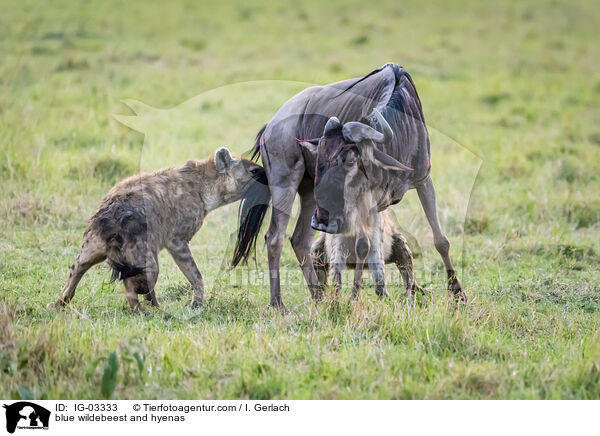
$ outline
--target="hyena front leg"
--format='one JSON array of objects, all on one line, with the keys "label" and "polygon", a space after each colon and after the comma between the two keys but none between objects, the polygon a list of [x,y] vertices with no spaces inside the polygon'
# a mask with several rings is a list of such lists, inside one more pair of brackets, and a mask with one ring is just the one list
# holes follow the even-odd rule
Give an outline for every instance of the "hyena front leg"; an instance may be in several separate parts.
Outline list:
[{"label": "hyena front leg", "polygon": [[352,299],[356,299],[359,295],[362,284],[362,276],[366,259],[370,250],[370,243],[368,238],[364,236],[360,236],[356,238],[355,245],[355,255],[356,261],[355,268],[354,279],[351,297]]},{"label": "hyena front leg", "polygon": [[313,262],[313,264],[320,286],[326,285],[328,276],[329,262],[327,256],[325,245],[325,237],[322,233],[313,244],[311,250],[311,255]]},{"label": "hyena front leg", "polygon": [[392,236],[392,260],[396,265],[402,277],[408,296],[411,297],[415,291],[422,293],[424,293],[423,289],[417,284],[414,275],[413,257],[406,240],[401,233],[397,233]]},{"label": "hyena front leg", "polygon": [[333,271],[333,280],[334,288],[337,295],[340,292],[342,287],[342,275],[344,270],[346,266],[347,259],[345,253],[343,253],[343,237],[335,235],[332,238],[331,248],[331,252],[330,267]]},{"label": "hyena front leg", "polygon": [[376,217],[376,222],[371,237],[371,245],[368,254],[368,263],[375,287],[376,294],[380,297],[387,297],[388,295],[385,279],[385,271],[382,241],[382,233],[381,216],[379,213]]},{"label": "hyena front leg", "polygon": [[167,248],[179,268],[190,283],[193,289],[194,293],[193,299],[191,303],[191,308],[197,308],[202,305],[204,294],[204,287],[203,278],[195,262],[189,247],[187,243],[181,243],[175,246]]},{"label": "hyena front leg", "polygon": [[47,304],[49,308],[54,305],[61,307],[68,303],[73,298],[78,284],[83,276],[90,268],[106,259],[105,248],[103,243],[95,238],[86,236],[84,238],[84,242],[75,262],[70,269],[70,274],[67,282],[58,300],[54,303]]}]

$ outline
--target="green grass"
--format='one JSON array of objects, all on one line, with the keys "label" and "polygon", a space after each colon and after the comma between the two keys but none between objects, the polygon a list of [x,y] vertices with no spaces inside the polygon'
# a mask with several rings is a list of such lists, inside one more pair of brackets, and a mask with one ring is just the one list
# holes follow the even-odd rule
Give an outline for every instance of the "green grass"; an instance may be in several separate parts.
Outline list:
[{"label": "green grass", "polygon": [[[599,10],[591,1],[484,4],[477,2],[354,2],[220,3],[201,6],[193,3],[52,2],[2,2],[0,32],[0,398],[304,398],[600,398],[600,147]],[[428,296],[407,304],[393,270],[389,269],[391,299],[379,302],[368,279],[359,302],[350,304],[329,294],[324,303],[312,304],[288,243],[283,254],[285,316],[267,308],[266,251],[259,243],[256,265],[231,273],[219,268],[231,252],[231,235],[235,228],[236,204],[212,213],[191,245],[207,283],[206,305],[197,313],[187,309],[192,291],[169,257],[163,252],[157,292],[162,308],[135,315],[128,310],[120,284],[110,284],[107,266],[96,267],[84,278],[72,304],[62,312],[44,308],[59,294],[81,241],[86,221],[115,181],[132,173],[205,156],[223,144],[240,153],[250,148],[254,134],[284,101],[310,83],[322,84],[363,74],[389,61],[400,63],[413,74],[432,133],[433,169],[442,218],[470,302],[464,310],[454,310],[444,289],[442,265],[413,191],[393,209],[401,226],[412,236],[417,275]],[[129,102],[139,117],[121,119],[138,133],[118,122],[112,114],[134,115],[121,101],[131,98],[165,110],[157,111]]]}]

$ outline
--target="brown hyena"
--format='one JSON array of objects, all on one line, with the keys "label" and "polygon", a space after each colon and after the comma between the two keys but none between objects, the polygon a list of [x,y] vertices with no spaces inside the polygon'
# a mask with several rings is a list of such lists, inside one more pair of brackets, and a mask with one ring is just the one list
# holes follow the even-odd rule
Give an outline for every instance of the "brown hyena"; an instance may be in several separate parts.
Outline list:
[{"label": "brown hyena", "polygon": [[[159,270],[157,255],[165,247],[192,286],[194,294],[191,306],[195,308],[202,304],[204,289],[203,279],[192,256],[188,243],[202,225],[205,217],[211,210],[243,198],[244,206],[238,240],[245,238],[245,231],[261,221],[268,206],[268,189],[263,168],[251,161],[232,157],[228,149],[222,147],[210,159],[199,161],[189,161],[182,167],[164,169],[151,174],[144,173],[130,177],[116,184],[105,197],[100,207],[90,220],[84,235],[83,244],[75,262],[71,267],[70,276],[56,305],[63,306],[73,298],[78,283],[89,268],[105,259],[113,270],[113,278],[123,280],[127,299],[132,309],[139,309],[138,295],[143,295],[154,306],[159,306],[154,290]],[[246,238],[241,245],[245,251],[236,254],[239,259],[246,259],[252,241]]]},{"label": "brown hyena", "polygon": [[329,269],[333,269],[333,281],[337,293],[342,288],[342,273],[346,266],[355,269],[352,298],[357,298],[360,290],[363,269],[366,261],[371,272],[377,295],[382,296],[388,296],[386,286],[384,264],[395,263],[403,279],[409,297],[416,291],[423,291],[416,283],[413,273],[413,257],[405,239],[393,222],[388,210],[380,213],[376,212],[366,215],[360,224],[354,223],[356,229],[343,234],[331,234],[322,232],[315,241],[312,246],[311,254],[320,283],[325,285]]}]

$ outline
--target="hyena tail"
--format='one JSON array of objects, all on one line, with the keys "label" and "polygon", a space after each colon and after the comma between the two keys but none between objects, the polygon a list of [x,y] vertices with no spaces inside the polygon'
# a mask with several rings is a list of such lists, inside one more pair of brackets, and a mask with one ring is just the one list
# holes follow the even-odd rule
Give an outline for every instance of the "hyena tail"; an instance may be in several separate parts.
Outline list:
[{"label": "hyena tail", "polygon": [[252,178],[246,186],[242,194],[238,218],[238,233],[232,261],[232,267],[236,267],[240,262],[246,264],[250,253],[255,247],[256,240],[270,203],[270,192],[265,171],[262,167],[253,171]]},{"label": "hyena tail", "polygon": [[140,251],[128,249],[129,242],[139,241],[140,238],[147,238],[147,220],[144,212],[143,205],[137,205],[128,200],[116,199],[100,209],[92,219],[92,227],[100,236],[107,246],[107,262],[112,270],[112,281],[125,279],[145,273],[145,267],[136,265],[133,251]]}]

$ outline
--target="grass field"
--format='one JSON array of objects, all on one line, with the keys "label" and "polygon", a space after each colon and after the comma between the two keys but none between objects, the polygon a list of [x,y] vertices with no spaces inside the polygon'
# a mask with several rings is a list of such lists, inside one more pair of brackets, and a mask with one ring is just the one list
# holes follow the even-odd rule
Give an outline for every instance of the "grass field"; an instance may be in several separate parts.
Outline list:
[{"label": "grass field", "polygon": [[[1,2],[0,25],[0,398],[196,398],[307,399],[600,398],[600,100],[599,9],[592,1],[502,2],[451,1],[421,2],[245,2],[86,2]],[[470,303],[462,311],[452,308],[444,288],[443,269],[413,191],[393,209],[401,226],[412,236],[417,276],[428,292],[426,297],[407,303],[394,271],[388,269],[390,300],[378,301],[369,280],[356,304],[328,294],[325,303],[312,304],[289,243],[283,253],[283,298],[290,312],[286,316],[268,308],[266,249],[259,243],[256,263],[232,273],[220,268],[230,254],[237,204],[211,213],[191,246],[208,285],[206,305],[196,313],[187,308],[192,291],[170,258],[163,252],[157,293],[162,309],[130,313],[120,284],[111,283],[107,266],[96,267],[84,278],[71,305],[63,311],[45,309],[64,285],[86,223],[106,191],[119,179],[135,172],[206,156],[222,144],[239,153],[249,150],[254,135],[284,101],[308,84],[322,84],[364,74],[389,61],[403,65],[413,76],[432,130],[433,176],[439,191],[441,213]],[[132,98],[149,106],[129,101],[138,117],[121,101]]]}]

